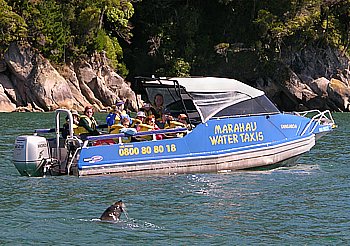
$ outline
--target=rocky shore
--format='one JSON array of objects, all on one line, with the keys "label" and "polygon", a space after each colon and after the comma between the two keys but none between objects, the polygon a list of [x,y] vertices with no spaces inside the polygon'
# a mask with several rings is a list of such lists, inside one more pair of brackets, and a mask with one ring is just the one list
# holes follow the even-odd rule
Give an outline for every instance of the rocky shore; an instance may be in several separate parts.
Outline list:
[{"label": "rocky shore", "polygon": [[106,58],[103,53],[100,54],[96,53],[91,57],[74,64],[69,64],[65,66],[56,68],[46,59],[29,45],[19,45],[12,43],[6,52],[2,61],[0,61],[0,112],[25,111],[50,111],[60,108],[76,109],[81,111],[87,105],[92,105],[97,110],[102,110],[107,108],[114,104],[117,99],[128,99],[133,107],[136,107],[136,99],[135,94],[131,89],[129,84],[109,67]]},{"label": "rocky shore", "polygon": [[[136,95],[130,87],[129,83],[112,70],[108,63],[104,53],[97,53],[77,63],[54,67],[51,63],[29,45],[19,45],[12,42],[0,63],[0,112],[27,111],[51,111],[61,107],[81,111],[87,105],[92,105],[97,110],[107,110],[117,99],[128,99],[132,108],[137,109]],[[273,73],[261,74],[252,81],[247,80],[254,86],[264,91],[280,109],[290,111],[315,109],[337,111],[349,111],[350,79],[349,60],[339,52],[329,48],[324,50],[308,47],[300,51],[294,52],[285,52],[280,62],[273,64]]]}]

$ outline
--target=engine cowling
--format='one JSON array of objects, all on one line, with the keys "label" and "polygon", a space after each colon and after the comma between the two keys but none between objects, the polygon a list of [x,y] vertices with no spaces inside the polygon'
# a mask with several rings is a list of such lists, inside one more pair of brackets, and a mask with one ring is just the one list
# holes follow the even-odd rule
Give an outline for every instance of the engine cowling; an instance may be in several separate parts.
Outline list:
[{"label": "engine cowling", "polygon": [[45,160],[50,158],[48,142],[47,142],[46,138],[40,136],[36,136],[30,135],[32,136],[20,136],[16,138],[13,155],[13,162],[15,166],[19,172],[22,176],[43,176],[43,167]]}]

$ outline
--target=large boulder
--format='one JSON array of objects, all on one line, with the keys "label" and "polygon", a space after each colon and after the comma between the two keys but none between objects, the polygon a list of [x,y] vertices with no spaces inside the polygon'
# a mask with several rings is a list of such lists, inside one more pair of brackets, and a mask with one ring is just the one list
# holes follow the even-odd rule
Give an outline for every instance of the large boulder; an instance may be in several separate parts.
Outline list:
[{"label": "large boulder", "polygon": [[15,110],[16,109],[16,105],[12,103],[10,99],[8,98],[2,85],[0,83],[0,112],[11,112]]},{"label": "large boulder", "polygon": [[22,101],[18,106],[26,106],[30,104],[34,107],[42,108],[47,111],[61,107],[72,108],[74,98],[71,93],[71,91],[66,81],[48,61],[48,60],[36,52],[29,45],[19,46],[12,43],[6,53],[4,57],[8,67],[11,72],[13,78],[12,83]]},{"label": "large boulder", "polygon": [[329,99],[333,101],[341,111],[349,111],[350,107],[349,102],[350,90],[348,86],[341,81],[337,79],[331,79],[327,90],[329,97]]},{"label": "large boulder", "polygon": [[54,110],[61,107],[67,108],[71,108],[74,104],[74,98],[72,94],[69,86],[67,82],[52,66],[49,62],[40,55],[36,57],[37,61],[37,65],[32,74],[28,79],[27,83],[31,84],[31,91],[39,105],[46,110]]},{"label": "large boulder", "polygon": [[11,81],[8,76],[5,75],[0,73],[0,85],[2,85],[4,91],[7,95],[8,98],[13,102],[19,101],[21,100],[20,96],[17,92],[16,88],[13,85]]},{"label": "large boulder", "polygon": [[330,81],[324,77],[320,77],[320,78],[313,80],[310,84],[309,82],[310,87],[317,95],[322,97],[325,98],[328,96],[328,92],[327,92]]},{"label": "large boulder", "polygon": [[12,42],[7,50],[4,55],[4,60],[12,73],[14,75],[20,80],[23,81],[27,80],[33,70],[35,66],[35,59],[33,59],[36,55],[36,53],[34,49],[33,49],[28,45],[17,45],[17,43],[13,42]]},{"label": "large boulder", "polygon": [[62,66],[59,71],[60,73],[65,79],[67,81],[73,96],[75,99],[73,107],[73,109],[81,111],[83,110],[85,106],[90,104],[90,103],[87,99],[82,93],[80,86],[80,83],[74,70],[73,64],[72,66]]},{"label": "large boulder", "polygon": [[[87,105],[92,105],[98,110],[107,108],[113,105],[117,99],[126,99],[132,107],[137,108],[135,94],[130,87],[108,64],[108,60],[104,53],[97,53],[76,63],[58,67],[57,69],[46,59],[28,44],[22,44],[12,43],[4,54],[4,58],[0,63],[0,84],[4,93],[2,101],[15,103],[19,111],[47,111],[54,110],[61,107],[81,110]],[[6,106],[6,110],[12,110],[13,105],[10,107]],[[5,111],[5,107],[0,109]]]},{"label": "large boulder", "polygon": [[[285,86],[291,94],[296,96],[295,107],[301,103],[309,109],[318,109],[323,110],[325,109],[347,111],[349,110],[348,94],[350,73],[348,68],[349,64],[349,59],[341,54],[335,49],[329,47],[325,48],[317,48],[311,45],[298,51],[284,50],[282,58],[284,65],[294,72],[289,74],[290,80],[294,80],[293,78],[298,77],[298,82],[288,83]],[[280,82],[274,78],[275,84]]]}]

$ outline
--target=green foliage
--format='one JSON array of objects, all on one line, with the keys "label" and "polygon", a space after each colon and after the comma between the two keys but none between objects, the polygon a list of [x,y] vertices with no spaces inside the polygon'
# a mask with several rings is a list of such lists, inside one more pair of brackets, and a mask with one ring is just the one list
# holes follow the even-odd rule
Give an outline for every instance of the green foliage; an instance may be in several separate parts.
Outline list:
[{"label": "green foliage", "polygon": [[347,53],[350,41],[350,0],[248,0],[178,0],[153,0],[141,1],[119,0],[0,0],[0,44],[2,52],[11,41],[26,40],[54,62],[64,62],[92,54],[96,51],[105,51],[113,66],[121,75],[126,76],[130,69],[130,75],[151,74],[178,76],[195,75],[210,75],[216,73],[218,64],[228,66],[237,63],[233,55],[243,52],[250,52],[259,57],[261,62],[278,62],[285,50],[297,46],[297,48],[310,44],[318,45],[322,44],[333,45]]},{"label": "green foliage", "polygon": [[97,36],[95,40],[94,41],[94,50],[95,50],[99,52],[104,51],[106,52],[106,56],[109,58],[111,66],[117,69],[118,74],[125,77],[128,73],[128,71],[126,68],[125,64],[120,63],[119,60],[122,60],[123,56],[123,52],[121,46],[120,46],[117,38],[111,38],[107,35],[105,31],[101,29],[102,30],[98,30]]},{"label": "green foliage", "polygon": [[13,12],[11,7],[7,5],[7,4],[4,0],[0,0],[0,57],[2,56],[3,52],[8,46],[12,41],[20,40],[26,37],[27,35],[27,26],[23,18],[14,12]]},{"label": "green foliage", "polygon": [[173,60],[172,60],[168,63],[167,67],[158,69],[156,72],[157,76],[161,76],[178,77],[185,77],[190,76],[190,63],[183,60],[185,59],[181,58],[177,58]]},{"label": "green foliage", "polygon": [[[19,40],[19,37],[23,37],[35,47],[39,49],[45,56],[53,61],[58,63],[76,59],[82,56],[90,55],[97,51],[105,50],[108,58],[111,60],[111,65],[118,67],[126,74],[127,70],[119,59],[123,59],[123,52],[118,39],[129,41],[132,36],[129,20],[134,13],[133,6],[129,0],[122,1],[118,0],[59,0],[9,0],[6,6],[6,1],[0,0],[0,7],[4,15],[0,16],[0,21],[4,23],[2,45],[6,46],[10,41]],[[28,29],[27,33],[23,32]]]},{"label": "green foliage", "polygon": [[190,74],[197,75],[213,74],[222,61],[227,64],[234,62],[233,55],[242,52],[255,52],[262,62],[279,61],[284,51],[294,47],[298,49],[310,44],[318,45],[323,44],[333,45],[344,49],[348,47],[349,41],[349,13],[350,7],[349,0],[342,1],[336,0],[329,1],[317,0],[282,0],[278,1],[272,0],[209,0],[195,1],[177,1],[165,0],[160,2],[156,0],[148,0],[134,4],[136,17],[133,21],[135,28],[135,36],[133,48],[125,54],[132,54],[130,64],[137,64],[136,59],[140,59],[145,63],[150,65],[144,67],[143,71],[137,70],[138,73],[146,73],[153,74],[155,70],[164,74],[173,73],[177,59],[182,59],[189,63]]}]

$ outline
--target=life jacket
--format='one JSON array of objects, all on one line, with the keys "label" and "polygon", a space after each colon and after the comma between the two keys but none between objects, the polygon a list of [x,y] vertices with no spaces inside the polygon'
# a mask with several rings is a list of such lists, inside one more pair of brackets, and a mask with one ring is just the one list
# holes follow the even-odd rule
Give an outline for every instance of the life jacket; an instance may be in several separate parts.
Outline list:
[{"label": "life jacket", "polygon": [[[92,129],[96,129],[97,124],[96,120],[92,117],[92,118],[87,117],[86,115],[82,115],[81,117],[80,115],[80,119],[84,118],[88,123],[88,124]],[[82,126],[78,126],[77,128],[77,132],[79,132],[79,134],[90,133]]]},{"label": "life jacket", "polygon": [[[147,124],[142,123],[138,125],[137,128],[136,128],[138,132],[144,132],[153,130],[153,127]],[[152,140],[153,138],[153,136],[152,135],[149,135],[145,136],[140,136],[139,138],[147,140]]]},{"label": "life jacket", "polygon": [[136,118],[132,118],[132,123],[130,127],[132,128],[136,128],[139,124],[142,124],[142,121]]},{"label": "life jacket", "polygon": [[153,127],[147,124],[145,124],[141,123],[140,125],[139,123],[137,130],[139,132],[150,131],[154,128]]},{"label": "life jacket", "polygon": [[179,128],[186,128],[186,125],[180,122],[176,121],[169,121],[171,122],[166,122],[164,126],[164,129],[168,129]]},{"label": "life jacket", "polygon": [[[62,133],[62,135],[65,139],[69,134],[69,123],[68,121],[63,125],[64,133]],[[73,129],[73,134],[76,135],[80,135],[80,133],[79,128],[77,124],[74,124],[72,125]]]},{"label": "life jacket", "polygon": [[120,124],[115,124],[111,126],[110,129],[110,133],[113,134],[118,134],[120,130],[120,129],[124,128],[124,126]]},{"label": "life jacket", "polygon": [[[169,121],[171,122],[166,122],[164,126],[164,129],[169,129],[182,128],[186,128],[186,125],[180,122],[176,121]],[[168,133],[164,135],[169,138],[178,137],[183,137],[184,135],[184,133],[180,132],[176,133]]]},{"label": "life jacket", "polygon": [[73,124],[73,131],[74,135],[80,135],[81,133],[78,125],[77,124]]}]

